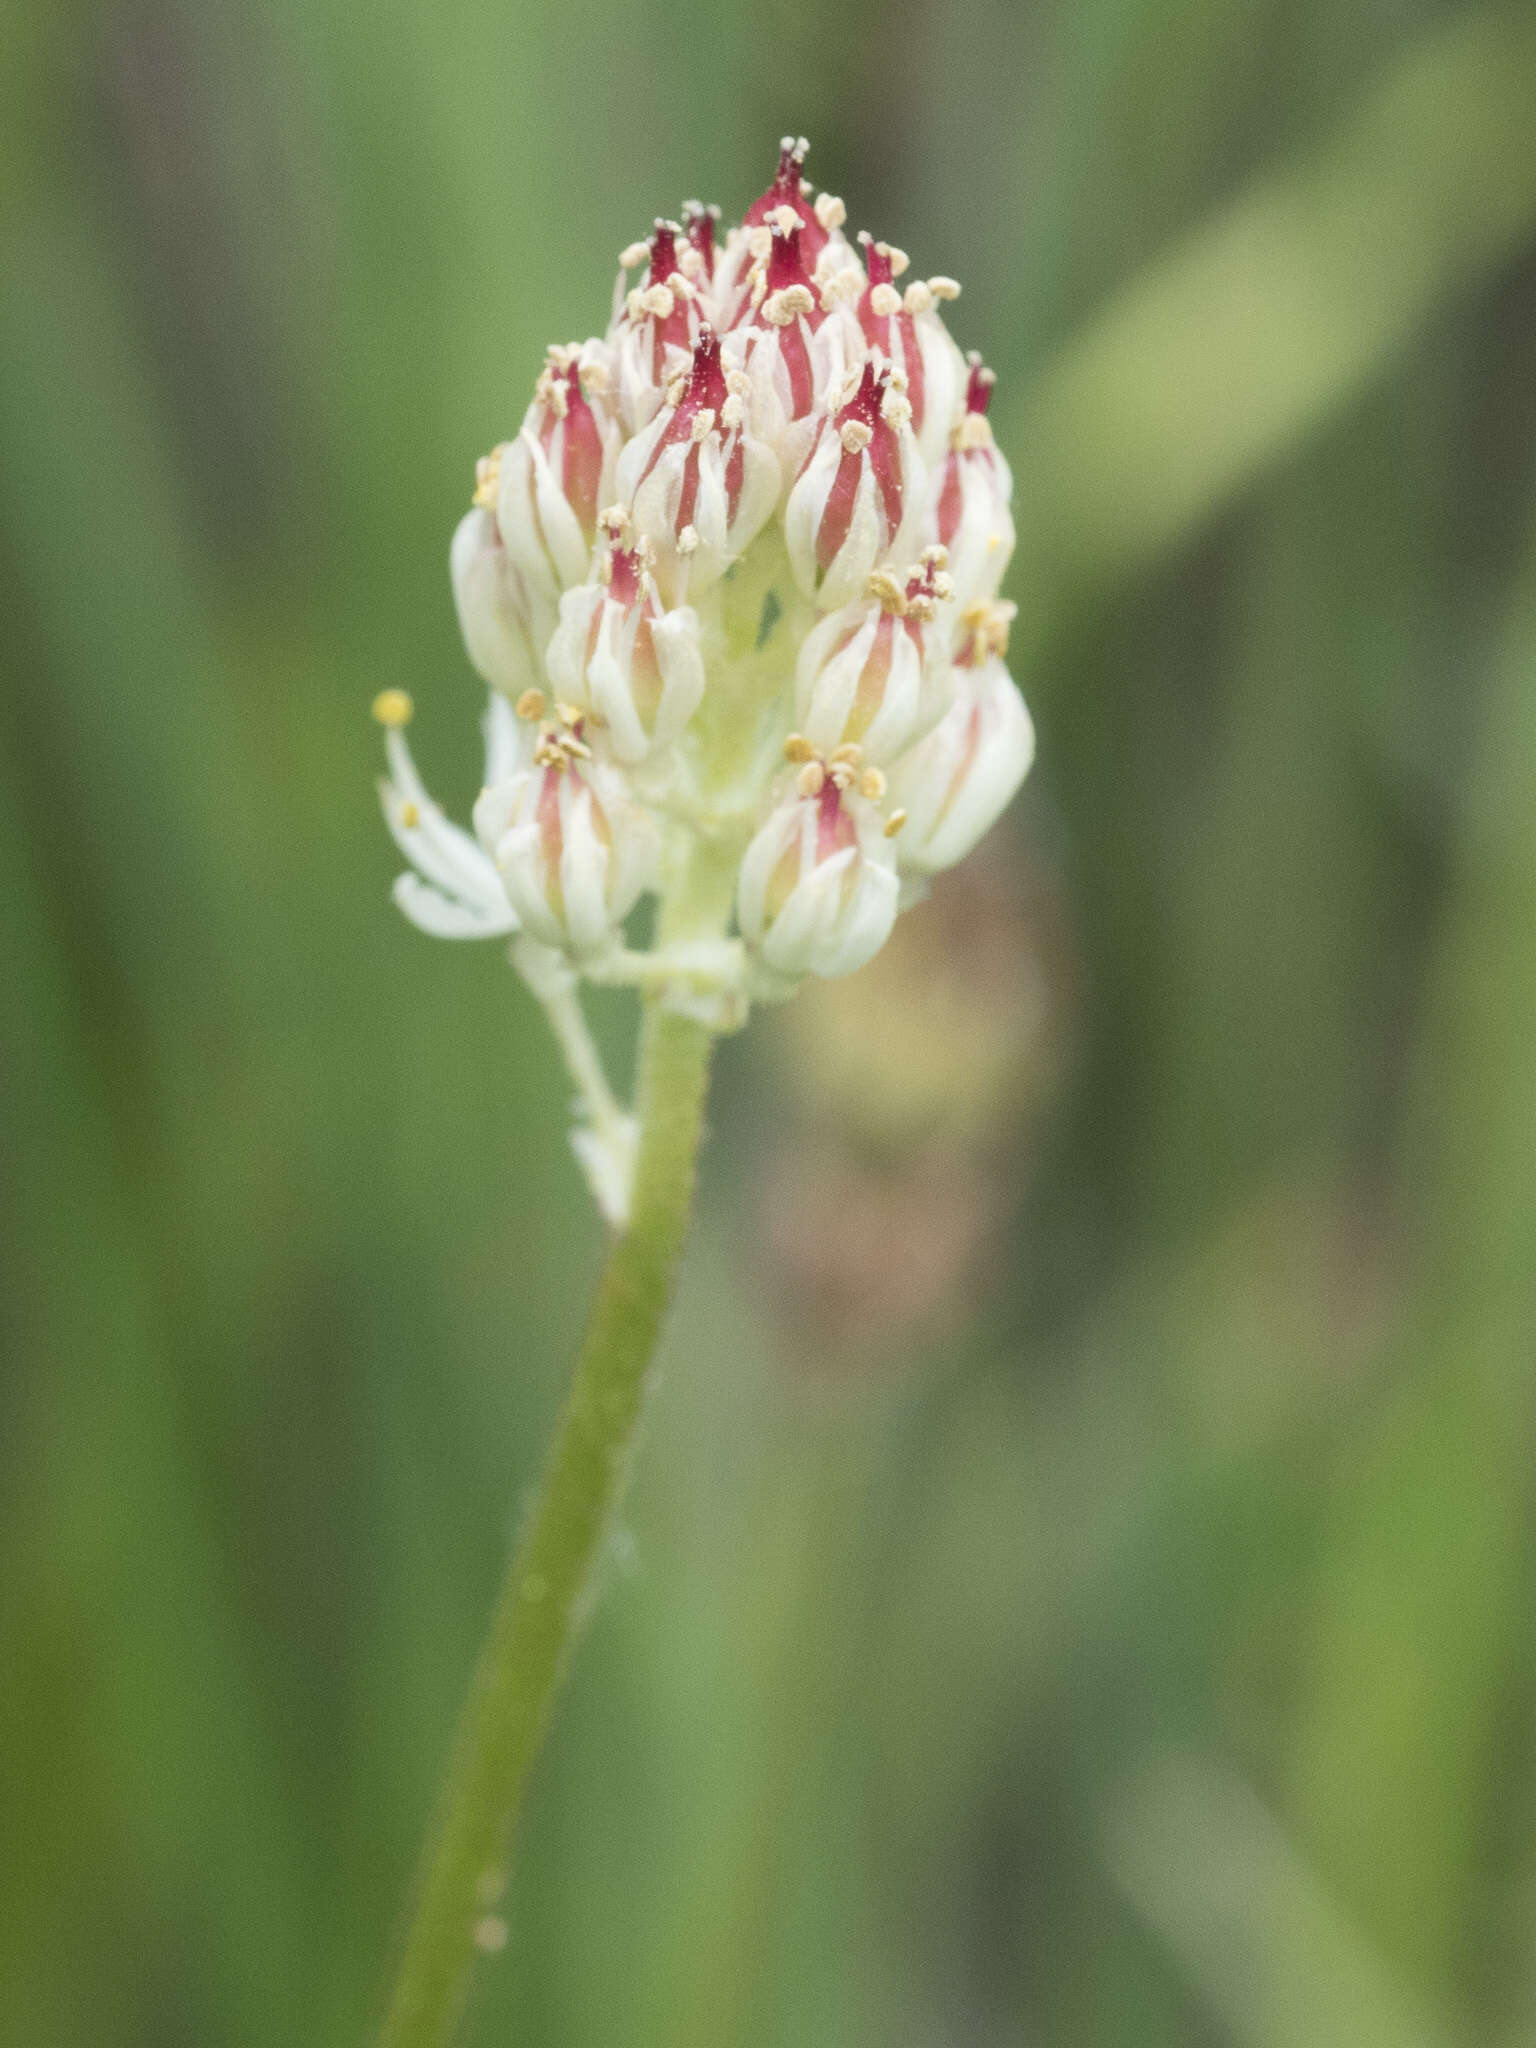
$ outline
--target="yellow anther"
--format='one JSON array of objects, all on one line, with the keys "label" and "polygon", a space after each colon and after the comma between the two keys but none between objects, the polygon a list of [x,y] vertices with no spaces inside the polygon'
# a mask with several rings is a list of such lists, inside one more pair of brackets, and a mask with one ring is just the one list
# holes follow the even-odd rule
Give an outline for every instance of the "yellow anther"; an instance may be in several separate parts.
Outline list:
[{"label": "yellow anther", "polygon": [[420,815],[418,807],[414,802],[407,801],[401,804],[399,812],[399,822],[404,828],[409,829],[416,827],[420,821]]},{"label": "yellow anther", "polygon": [[951,433],[951,445],[958,452],[972,452],[992,445],[993,433],[990,422],[983,413],[966,412]]},{"label": "yellow anther", "polygon": [[476,482],[471,502],[475,508],[494,510],[497,503],[500,473],[505,444],[500,444],[488,454],[477,459],[476,467]]},{"label": "yellow anther", "polygon": [[846,765],[856,771],[863,763],[863,749],[855,742],[846,742],[834,749],[829,757],[829,764],[834,765]]},{"label": "yellow anther", "polygon": [[961,617],[961,624],[970,639],[973,662],[979,663],[989,658],[1006,656],[1011,624],[1017,613],[1017,606],[1009,602],[979,602],[966,608]]},{"label": "yellow anther", "polygon": [[414,706],[411,697],[405,690],[398,688],[389,688],[380,692],[373,701],[371,709],[373,717],[382,725],[388,728],[401,728],[408,724],[413,716]]},{"label": "yellow anther", "polygon": [[898,577],[886,568],[871,572],[866,584],[866,594],[879,602],[885,611],[897,617],[905,616],[907,601],[904,588]]},{"label": "yellow anther", "polygon": [[784,742],[783,751],[786,760],[792,763],[807,763],[815,758],[815,749],[812,743],[805,735],[795,732],[787,736]]},{"label": "yellow anther", "polygon": [[516,715],[521,719],[529,721],[536,721],[542,718],[544,714],[546,701],[543,692],[535,688],[527,688],[517,699],[514,707]]},{"label": "yellow anther", "polygon": [[815,299],[807,286],[796,283],[768,295],[763,303],[763,316],[773,325],[784,327],[791,325],[797,317],[810,314],[815,308]]},{"label": "yellow anther", "polygon": [[802,766],[796,780],[796,787],[799,795],[804,798],[814,798],[819,796],[827,781],[827,772],[819,760],[811,759]]},{"label": "yellow anther", "polygon": [[906,809],[897,809],[888,818],[883,829],[884,837],[893,838],[901,831],[907,821],[908,815]]},{"label": "yellow anther", "polygon": [[871,766],[863,770],[858,779],[858,791],[861,796],[870,801],[879,801],[886,793],[886,778],[879,768]]},{"label": "yellow anther", "polygon": [[564,726],[575,726],[583,716],[581,709],[567,702],[557,700],[554,708],[558,718]]}]

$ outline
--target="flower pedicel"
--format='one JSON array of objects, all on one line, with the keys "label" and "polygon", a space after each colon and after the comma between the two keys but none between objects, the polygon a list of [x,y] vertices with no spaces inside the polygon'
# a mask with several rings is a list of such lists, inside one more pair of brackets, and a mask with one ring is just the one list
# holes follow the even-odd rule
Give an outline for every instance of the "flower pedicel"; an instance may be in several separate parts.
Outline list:
[{"label": "flower pedicel", "polygon": [[[913,279],[901,250],[845,231],[843,203],[804,182],[805,142],[785,140],[772,184],[722,238],[717,210],[693,202],[624,252],[607,336],[550,349],[520,430],[479,463],[473,499],[449,551],[454,596],[469,659],[487,685],[485,785],[467,832],[449,822],[426,794],[404,738],[410,699],[387,689],[374,705],[389,744],[384,814],[409,865],[394,893],[407,918],[438,937],[510,937],[514,962],[548,1010],[578,1087],[576,1153],[609,1220],[625,1221],[635,1128],[604,1083],[574,995],[577,979],[634,986],[718,1031],[738,1028],[754,1001],[783,999],[808,975],[845,975],[869,960],[932,874],[959,861],[998,817],[1028,770],[1035,746],[1028,712],[1004,665],[1011,608],[996,597],[1014,545],[1010,473],[990,431],[991,372],[956,348],[942,316],[960,289],[950,278]],[[627,944],[624,920],[647,893],[659,898],[658,938],[644,951]]]}]

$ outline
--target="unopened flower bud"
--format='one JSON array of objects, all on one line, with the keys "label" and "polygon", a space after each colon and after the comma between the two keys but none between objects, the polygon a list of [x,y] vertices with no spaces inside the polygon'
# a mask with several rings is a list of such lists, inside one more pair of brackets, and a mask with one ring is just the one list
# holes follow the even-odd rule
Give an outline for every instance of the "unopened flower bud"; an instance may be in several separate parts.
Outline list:
[{"label": "unopened flower bud", "polygon": [[637,433],[654,417],[674,379],[688,371],[701,322],[699,284],[687,277],[679,256],[678,241],[683,232],[676,223],[658,219],[648,245],[648,265],[642,282],[627,293],[611,334],[616,356],[619,410],[627,433]]},{"label": "unopened flower bud", "polygon": [[608,747],[619,762],[633,763],[675,741],[700,703],[706,685],[697,614],[687,605],[665,612],[639,550],[623,546],[623,522],[615,519],[609,533],[605,580],[570,591],[561,600],[560,621],[546,654],[547,674],[557,697],[591,709],[605,728]]},{"label": "unopened flower bud", "polygon": [[808,456],[789,493],[785,511],[785,538],[796,580],[804,594],[825,609],[861,596],[869,574],[888,556],[901,554],[918,521],[921,466],[910,424],[910,407],[887,366],[867,359],[856,387],[841,407],[821,417]]},{"label": "unopened flower bud", "polygon": [[523,930],[540,941],[582,957],[603,951],[613,943],[618,927],[652,877],[656,853],[655,821],[633,801],[621,770],[592,756],[579,722],[541,731],[531,765],[486,788],[475,806],[476,836],[490,851]]},{"label": "unopened flower bud", "polygon": [[[594,407],[581,383],[585,357],[575,349],[552,348],[519,434],[502,452],[496,510],[503,542],[531,592],[553,608],[561,591],[585,580],[600,506],[611,498],[619,434],[617,424]],[[603,375],[607,365],[592,364]]]},{"label": "unopened flower bud", "polygon": [[779,468],[771,449],[753,434],[727,382],[718,336],[707,327],[701,329],[686,383],[646,430],[625,447],[618,466],[619,492],[629,506],[636,533],[654,548],[657,583],[669,603],[718,579],[771,515],[778,496]]},{"label": "unopened flower bud", "polygon": [[736,910],[742,936],[769,968],[791,980],[810,974],[831,978],[852,972],[872,957],[888,937],[896,915],[899,892],[893,848],[874,805],[826,774],[811,794],[793,794],[773,811],[742,857]]},{"label": "unopened flower bud", "polygon": [[778,165],[769,187],[748,207],[739,226],[732,229],[716,268],[715,286],[720,303],[732,304],[762,243],[762,232],[777,224],[786,227],[798,224],[803,234],[803,259],[812,273],[836,229],[825,224],[812,203],[803,173],[808,146],[804,138],[785,137],[781,143]]},{"label": "unopened flower bud", "polygon": [[952,421],[959,406],[965,375],[965,363],[938,310],[940,301],[929,285],[919,282],[900,288],[895,282],[898,260],[905,267],[902,253],[861,233],[867,278],[857,306],[857,317],[866,345],[881,352],[906,378],[906,393],[912,409],[912,427],[923,461],[930,466],[941,458]]},{"label": "unopened flower bud", "polygon": [[749,268],[737,304],[727,345],[733,358],[740,360],[751,382],[753,417],[758,431],[776,453],[786,482],[796,474],[814,433],[818,414],[846,379],[848,364],[847,333],[842,318],[830,317],[804,259],[803,228],[772,225],[767,255]]},{"label": "unopened flower bud", "polygon": [[[477,504],[459,522],[450,549],[450,577],[462,636],[472,665],[484,680],[513,699],[538,680],[542,639],[547,637],[552,615],[534,603],[521,575],[506,554],[494,510]],[[483,459],[493,465],[497,457]]]},{"label": "unopened flower bud", "polygon": [[994,381],[992,372],[972,356],[963,413],[951,432],[949,449],[929,474],[924,515],[924,535],[948,550],[950,572],[962,607],[993,598],[998,590],[1015,546],[1015,531],[1010,508],[1012,480],[1008,464],[995,443],[987,413]]},{"label": "unopened flower bud", "polygon": [[884,570],[869,578],[870,595],[827,616],[806,636],[797,666],[796,693],[798,723],[806,738],[824,754],[853,742],[876,765],[888,763],[942,716],[954,692],[948,646],[948,582],[941,549],[935,549],[903,580]]},{"label": "unopened flower bud", "polygon": [[999,657],[994,654],[976,666],[956,665],[956,700],[935,729],[900,758],[889,773],[889,800],[908,814],[898,844],[902,867],[920,873],[936,873],[961,861],[996,820],[1027,774],[1034,756],[1034,729],[1024,701]]}]

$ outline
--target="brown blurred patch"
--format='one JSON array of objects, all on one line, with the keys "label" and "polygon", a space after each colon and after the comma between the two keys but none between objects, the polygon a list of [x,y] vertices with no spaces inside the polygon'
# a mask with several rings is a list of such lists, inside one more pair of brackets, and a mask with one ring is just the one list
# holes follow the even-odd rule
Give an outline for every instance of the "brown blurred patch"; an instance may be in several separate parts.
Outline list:
[{"label": "brown blurred patch", "polygon": [[1035,1129],[1060,1085],[1073,979],[1070,927],[1064,895],[1055,877],[1006,842],[989,845],[935,884],[932,896],[900,918],[891,941],[867,968],[841,981],[810,984],[764,1030],[794,1112],[762,1176],[762,1222],[774,1301],[802,1356],[885,1366],[969,1314],[986,1275],[997,1225],[1015,1204],[1029,1174]]},{"label": "brown blurred patch", "polygon": [[121,286],[135,315],[158,387],[167,436],[195,502],[201,534],[222,548],[270,550],[294,539],[297,481],[306,476],[322,421],[312,383],[317,337],[331,318],[324,245],[334,202],[316,172],[299,82],[260,9],[247,4],[200,8],[190,0],[111,0],[97,22],[92,94],[79,115],[82,149]]}]

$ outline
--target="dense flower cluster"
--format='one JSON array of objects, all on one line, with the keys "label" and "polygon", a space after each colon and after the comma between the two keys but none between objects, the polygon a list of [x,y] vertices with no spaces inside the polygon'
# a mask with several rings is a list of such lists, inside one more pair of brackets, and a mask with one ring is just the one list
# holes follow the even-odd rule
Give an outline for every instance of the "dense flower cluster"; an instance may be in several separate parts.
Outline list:
[{"label": "dense flower cluster", "polygon": [[[485,786],[466,833],[427,798],[403,738],[410,700],[388,690],[374,708],[387,729],[386,818],[411,867],[396,885],[399,906],[425,931],[457,937],[522,934],[576,975],[647,984],[725,1027],[809,975],[841,976],[869,960],[929,875],[960,860],[995,819],[1029,768],[1031,720],[1004,664],[1012,608],[997,596],[1014,544],[1010,472],[989,428],[992,373],[957,349],[942,315],[960,288],[947,276],[913,279],[900,249],[844,231],[844,205],[803,181],[804,142],[785,141],[773,183],[722,238],[717,209],[695,203],[623,252],[606,336],[550,349],[519,432],[479,461],[472,505],[452,539],[451,577],[467,653],[488,686]],[[628,950],[623,923],[647,891],[663,896],[699,854],[731,873],[712,943]]]}]

